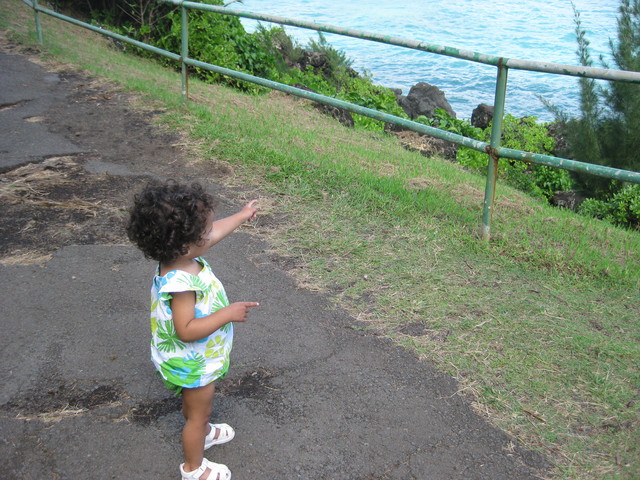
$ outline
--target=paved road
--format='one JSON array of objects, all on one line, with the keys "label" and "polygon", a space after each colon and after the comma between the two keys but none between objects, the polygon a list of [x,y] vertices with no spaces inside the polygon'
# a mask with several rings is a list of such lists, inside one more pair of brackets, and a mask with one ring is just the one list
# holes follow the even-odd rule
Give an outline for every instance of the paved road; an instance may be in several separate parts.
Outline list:
[{"label": "paved road", "polygon": [[[230,376],[219,384],[213,420],[231,423],[238,432],[233,442],[209,451],[209,459],[229,465],[236,480],[323,479],[418,479],[422,480],[469,479],[513,480],[541,478],[547,465],[539,455],[519,448],[509,437],[475,414],[465,399],[457,394],[456,382],[383,338],[363,333],[349,314],[333,308],[327,297],[297,288],[257,236],[241,231],[216,246],[207,257],[233,300],[260,301],[261,307],[252,311],[249,322],[237,325]],[[177,479],[181,456],[180,435],[182,423],[179,400],[171,397],[153,373],[148,350],[148,288],[153,265],[128,244],[98,244],[60,247],[43,265],[0,265],[0,281],[3,334],[0,338],[0,359],[4,378],[0,401],[0,479]],[[80,135],[93,109],[131,120],[125,93],[109,93],[101,106],[75,101],[88,83],[81,75],[48,71],[23,54],[0,53],[0,172],[55,155],[74,155],[90,175],[106,171],[124,181],[142,184],[148,176],[180,176],[182,158],[173,172],[165,164],[153,169],[154,151],[132,158],[114,158],[112,150],[127,143],[117,121],[103,124],[102,131]],[[241,206],[232,191],[211,183],[207,187],[222,197],[221,215]],[[138,116],[126,131],[152,128]],[[96,147],[108,139],[113,148]],[[70,110],[57,116],[65,102]]]}]

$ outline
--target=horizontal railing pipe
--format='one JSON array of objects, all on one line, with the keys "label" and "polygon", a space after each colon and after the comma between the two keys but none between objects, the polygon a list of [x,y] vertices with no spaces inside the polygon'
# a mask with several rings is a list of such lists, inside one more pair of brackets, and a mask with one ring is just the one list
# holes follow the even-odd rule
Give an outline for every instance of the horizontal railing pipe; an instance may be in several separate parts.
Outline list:
[{"label": "horizontal railing pipe", "polygon": [[507,59],[504,64],[511,69],[531,71],[562,75],[584,77],[612,81],[619,81],[635,83],[640,83],[640,72],[621,70],[616,70],[593,67],[579,66],[546,62],[522,60],[518,59]]},{"label": "horizontal railing pipe", "polygon": [[587,163],[568,159],[541,154],[537,154],[508,148],[501,147],[496,150],[496,154],[500,157],[559,168],[576,172],[582,172],[617,180],[640,184],[640,172],[629,171],[600,165]]}]

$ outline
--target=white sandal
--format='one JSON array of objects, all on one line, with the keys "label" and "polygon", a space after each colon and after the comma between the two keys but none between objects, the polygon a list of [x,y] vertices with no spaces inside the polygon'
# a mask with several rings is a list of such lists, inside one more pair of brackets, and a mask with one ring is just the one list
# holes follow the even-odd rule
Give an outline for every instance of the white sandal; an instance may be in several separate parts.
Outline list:
[{"label": "white sandal", "polygon": [[[234,438],[235,434],[234,429],[227,424],[209,424],[211,428],[210,433],[205,437],[205,441],[204,448],[206,450],[215,445],[218,445],[226,443],[230,441]],[[219,430],[218,438],[214,438],[217,430]]]},{"label": "white sandal", "polygon": [[184,468],[184,464],[180,464],[180,469],[182,480],[199,480],[208,468],[211,471],[205,480],[231,480],[231,472],[226,465],[214,463],[204,458],[203,459],[201,466],[196,470],[189,472],[185,472]]}]

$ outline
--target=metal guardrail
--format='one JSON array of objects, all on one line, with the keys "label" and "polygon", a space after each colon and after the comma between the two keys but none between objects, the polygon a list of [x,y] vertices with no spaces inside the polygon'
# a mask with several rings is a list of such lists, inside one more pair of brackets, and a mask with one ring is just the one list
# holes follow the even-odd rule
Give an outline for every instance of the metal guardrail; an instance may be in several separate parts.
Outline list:
[{"label": "metal guardrail", "polygon": [[[179,0],[156,0],[181,7],[182,35],[181,53],[176,54],[80,21],[39,6],[37,0],[22,0],[34,10],[38,42],[43,43],[39,13],[43,13],[180,62],[182,67],[182,90],[183,102],[188,98],[187,65],[194,66],[339,108],[447,141],[488,154],[489,159],[482,218],[482,238],[489,240],[496,185],[499,158],[506,158],[605,177],[640,184],[640,172],[629,171],[557,157],[500,147],[508,71],[512,69],[626,82],[640,83],[640,72],[626,71],[522,60],[488,55],[477,52],[354,29],[321,24],[313,22],[245,11],[235,10],[224,7]],[[252,75],[192,59],[188,56],[188,9],[199,10],[331,33],[433,53],[497,67],[497,73],[494,104],[494,119],[489,143],[456,134],[355,104],[300,89]]]}]

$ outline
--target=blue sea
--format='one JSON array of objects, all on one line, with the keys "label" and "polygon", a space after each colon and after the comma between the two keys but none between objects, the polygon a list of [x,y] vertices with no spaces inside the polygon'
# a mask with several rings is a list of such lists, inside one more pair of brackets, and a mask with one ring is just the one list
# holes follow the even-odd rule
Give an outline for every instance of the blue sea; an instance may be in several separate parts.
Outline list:
[{"label": "blue sea", "polygon": [[[352,28],[504,57],[578,65],[574,13],[571,0],[396,0],[390,1],[352,0],[245,0],[242,4],[234,3],[229,8],[313,21],[336,26]],[[459,118],[470,118],[473,109],[480,103],[493,104],[497,68],[455,58],[326,33],[329,43],[346,54],[356,71],[369,73],[376,84],[401,89],[405,95],[417,82],[425,82],[440,87]],[[510,70],[507,92],[506,112],[518,116],[536,116],[541,122],[553,119],[540,97],[572,115],[579,115],[579,91],[576,77]],[[609,39],[615,40],[619,0],[573,0],[589,40],[594,66],[602,66],[600,57],[611,63]],[[311,38],[318,39],[315,31],[285,26],[286,31],[304,47]],[[243,23],[248,31],[254,31],[257,22],[244,19]]]}]

